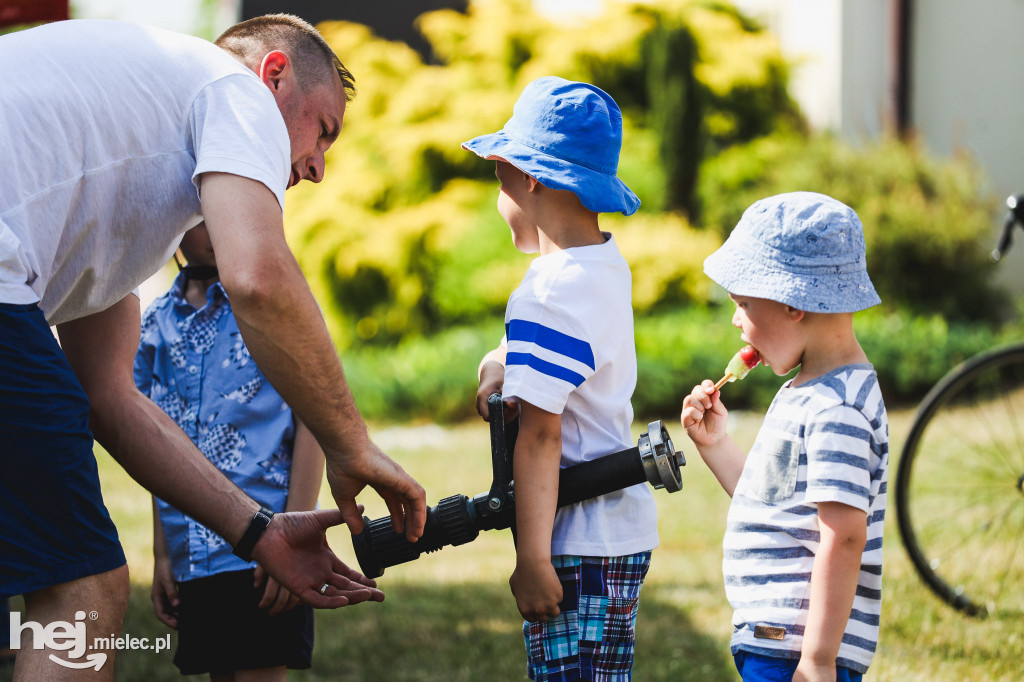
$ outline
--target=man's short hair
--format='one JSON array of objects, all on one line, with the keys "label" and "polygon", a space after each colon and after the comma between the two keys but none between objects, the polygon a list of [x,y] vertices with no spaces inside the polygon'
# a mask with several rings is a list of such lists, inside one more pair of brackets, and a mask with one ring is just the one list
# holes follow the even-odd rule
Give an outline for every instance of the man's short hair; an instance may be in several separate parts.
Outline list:
[{"label": "man's short hair", "polygon": [[293,64],[299,84],[305,87],[324,81],[328,72],[325,67],[332,67],[340,78],[346,94],[346,100],[351,101],[356,91],[353,76],[340,60],[321,35],[311,24],[294,15],[281,13],[259,16],[239,23],[229,28],[216,39],[215,44],[248,64],[256,63],[270,50],[280,50],[288,55]]}]

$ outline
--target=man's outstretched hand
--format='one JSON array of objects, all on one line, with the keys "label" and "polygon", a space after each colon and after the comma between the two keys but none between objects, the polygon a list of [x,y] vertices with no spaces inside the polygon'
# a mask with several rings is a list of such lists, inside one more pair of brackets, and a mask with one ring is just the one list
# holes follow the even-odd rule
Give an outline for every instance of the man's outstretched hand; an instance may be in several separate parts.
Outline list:
[{"label": "man's outstretched hand", "polygon": [[397,464],[370,441],[367,449],[354,455],[350,454],[333,457],[327,452],[326,474],[333,496],[344,519],[353,534],[361,533],[363,528],[362,508],[355,502],[355,497],[366,485],[370,485],[386,503],[391,517],[393,530],[397,533],[404,533],[409,542],[416,542],[422,534],[426,520],[425,490]]},{"label": "man's outstretched hand", "polygon": [[[260,564],[268,574],[304,602],[316,608],[335,608],[367,601],[383,601],[384,593],[376,587],[376,582],[344,564],[331,550],[326,539],[326,529],[345,522],[340,510],[316,510],[317,511],[276,513],[253,549],[252,558]],[[321,593],[321,587],[326,584],[328,588]],[[355,510],[361,514],[361,507]]]}]

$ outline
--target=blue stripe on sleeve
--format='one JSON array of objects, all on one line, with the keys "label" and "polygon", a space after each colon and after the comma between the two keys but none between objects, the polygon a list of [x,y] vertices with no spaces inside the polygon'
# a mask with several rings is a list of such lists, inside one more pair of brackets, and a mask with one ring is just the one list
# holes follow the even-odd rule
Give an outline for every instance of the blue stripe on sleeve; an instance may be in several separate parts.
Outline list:
[{"label": "blue stripe on sleeve", "polygon": [[507,339],[509,343],[516,341],[534,343],[539,346],[570,358],[588,366],[592,369],[596,369],[595,360],[590,344],[586,342],[535,322],[517,319],[512,319],[506,326]]},{"label": "blue stripe on sleeve", "polygon": [[585,377],[577,373],[560,366],[541,359],[531,354],[523,353],[515,353],[509,352],[506,357],[506,366],[523,365],[527,366],[539,372],[564,381],[578,387],[585,381]]}]

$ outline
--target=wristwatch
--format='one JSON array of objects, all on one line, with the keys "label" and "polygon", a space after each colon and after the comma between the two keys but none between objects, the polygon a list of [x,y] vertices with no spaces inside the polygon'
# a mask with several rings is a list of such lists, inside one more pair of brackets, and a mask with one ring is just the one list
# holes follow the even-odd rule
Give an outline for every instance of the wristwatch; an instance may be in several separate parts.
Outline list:
[{"label": "wristwatch", "polygon": [[255,545],[258,540],[269,525],[274,515],[274,512],[262,505],[259,510],[255,513],[249,524],[245,532],[233,549],[233,553],[244,561],[248,562],[252,561],[251,555]]}]

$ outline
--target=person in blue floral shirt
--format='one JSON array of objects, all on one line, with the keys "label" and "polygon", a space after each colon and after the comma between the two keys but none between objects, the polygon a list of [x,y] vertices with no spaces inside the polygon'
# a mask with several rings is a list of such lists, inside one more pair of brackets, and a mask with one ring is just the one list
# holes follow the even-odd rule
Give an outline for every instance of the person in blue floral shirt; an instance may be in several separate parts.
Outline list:
[{"label": "person in blue floral shirt", "polygon": [[[187,262],[170,289],[148,308],[142,320],[141,339],[134,366],[135,384],[182,428],[206,457],[242,490],[273,512],[313,510],[323,477],[324,455],[310,431],[298,419],[250,358],[216,269],[216,260],[205,224],[201,223],[184,235],[179,249]],[[298,604],[298,598],[264,573],[259,565],[238,558],[223,538],[162,500],[154,497],[154,572],[152,598],[157,618],[180,633],[174,661],[183,674],[210,673],[212,679],[233,679],[236,671],[259,670],[265,679],[287,680],[287,669],[310,668],[313,642],[313,616],[311,606]]]}]

